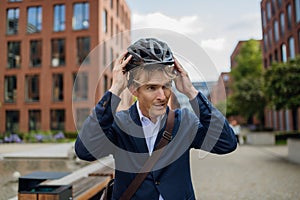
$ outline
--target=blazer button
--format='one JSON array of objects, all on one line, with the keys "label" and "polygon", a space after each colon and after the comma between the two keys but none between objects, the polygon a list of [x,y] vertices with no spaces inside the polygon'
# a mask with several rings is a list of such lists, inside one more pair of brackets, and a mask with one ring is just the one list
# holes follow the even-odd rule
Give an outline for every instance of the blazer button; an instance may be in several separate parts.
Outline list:
[{"label": "blazer button", "polygon": [[155,185],[159,185],[160,183],[160,181],[155,181]]}]

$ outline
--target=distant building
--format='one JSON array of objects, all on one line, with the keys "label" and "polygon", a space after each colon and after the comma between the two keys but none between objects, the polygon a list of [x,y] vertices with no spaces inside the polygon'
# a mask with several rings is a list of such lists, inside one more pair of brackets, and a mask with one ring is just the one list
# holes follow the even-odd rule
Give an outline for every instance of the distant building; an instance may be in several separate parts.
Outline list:
[{"label": "distant building", "polygon": [[[130,11],[125,0],[62,0],[58,1],[48,0],[0,0],[0,44],[3,45],[0,51],[0,133],[11,131],[27,132],[33,130],[54,130],[75,131],[76,129],[73,117],[72,104],[72,99],[76,101],[73,106],[75,105],[74,116],[79,127],[90,111],[90,99],[97,100],[110,86],[112,77],[111,70],[111,61],[118,57],[130,43],[130,35],[120,34],[115,43],[103,43],[117,34],[130,29]],[[76,83],[73,91],[72,91],[76,76],[80,66],[84,61],[87,68],[101,69],[102,77],[98,83],[90,80],[98,80],[97,74],[91,70],[83,71],[81,78]],[[99,59],[101,59],[100,66],[95,66],[85,58],[98,44],[102,44]],[[97,87],[97,91],[91,91],[95,83]]]},{"label": "distant building", "polygon": [[[287,60],[295,58],[296,55],[299,55],[300,51],[300,0],[276,0],[278,1],[270,0],[262,0],[261,3],[262,28],[263,38],[263,58],[264,66],[266,69],[271,66],[273,62],[287,62]],[[300,112],[294,113],[294,118],[291,111],[287,110],[276,111],[274,110],[266,109],[265,114],[265,126],[272,128],[275,130],[293,130],[300,122]]]}]

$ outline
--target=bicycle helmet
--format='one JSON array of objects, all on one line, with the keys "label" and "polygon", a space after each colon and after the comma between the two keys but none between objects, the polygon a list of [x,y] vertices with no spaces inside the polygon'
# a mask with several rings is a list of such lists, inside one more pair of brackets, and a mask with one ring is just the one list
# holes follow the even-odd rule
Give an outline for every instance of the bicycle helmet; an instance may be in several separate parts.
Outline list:
[{"label": "bicycle helmet", "polygon": [[143,65],[143,66],[155,64],[171,65],[174,64],[174,60],[173,55],[170,48],[169,47],[166,43],[154,38],[147,38],[143,39],[140,39],[131,45],[127,48],[128,52],[127,56],[131,55],[133,56],[129,62],[125,67],[125,71],[129,71],[135,67]]}]

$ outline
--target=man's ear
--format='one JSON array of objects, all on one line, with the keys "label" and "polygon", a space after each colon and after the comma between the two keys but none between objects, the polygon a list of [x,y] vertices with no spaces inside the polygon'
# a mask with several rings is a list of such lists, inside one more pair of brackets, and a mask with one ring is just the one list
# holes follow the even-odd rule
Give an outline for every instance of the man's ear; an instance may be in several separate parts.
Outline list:
[{"label": "man's ear", "polygon": [[128,88],[132,95],[135,95],[133,96],[137,97],[137,89],[132,83]]}]

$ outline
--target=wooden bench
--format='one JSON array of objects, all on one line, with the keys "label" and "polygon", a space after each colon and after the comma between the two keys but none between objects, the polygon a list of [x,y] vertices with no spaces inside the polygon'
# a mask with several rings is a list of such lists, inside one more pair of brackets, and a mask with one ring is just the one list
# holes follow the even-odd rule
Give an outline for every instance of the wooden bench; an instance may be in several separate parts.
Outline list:
[{"label": "wooden bench", "polygon": [[[64,187],[71,186],[72,192],[72,198],[76,200],[86,200],[92,197],[101,193],[106,186],[109,181],[114,177],[114,169],[107,166],[113,166],[114,160],[113,162],[113,157],[109,156],[104,158],[100,161],[96,161],[84,167],[61,178],[53,180],[47,180],[41,183],[40,183],[38,187]],[[56,194],[51,195],[45,193],[41,194],[33,194],[29,192],[26,194],[18,194],[18,200],[36,200],[38,199],[57,200],[61,199]]]}]

